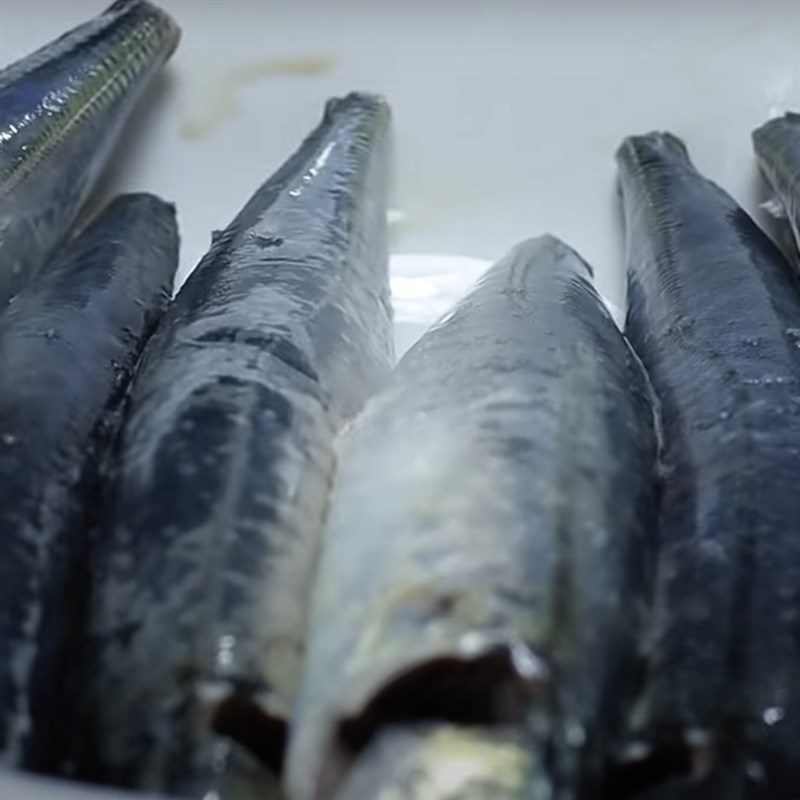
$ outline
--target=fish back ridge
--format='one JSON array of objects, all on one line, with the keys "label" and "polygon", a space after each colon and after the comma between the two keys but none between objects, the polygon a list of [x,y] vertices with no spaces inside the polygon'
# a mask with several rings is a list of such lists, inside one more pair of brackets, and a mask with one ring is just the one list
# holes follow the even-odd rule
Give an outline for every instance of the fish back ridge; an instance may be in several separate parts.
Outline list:
[{"label": "fish back ridge", "polygon": [[[698,172],[681,141],[670,134],[649,134],[626,139],[617,153],[621,181],[625,186],[626,239],[632,268],[628,270],[629,293],[642,299],[638,286],[654,281],[659,284],[670,303],[678,305],[688,317],[699,312],[701,299],[685,290],[688,265],[699,263],[708,279],[710,290],[732,278],[724,272],[734,267],[743,292],[750,290],[748,301],[742,307],[745,317],[753,307],[768,307],[786,321],[796,315],[800,285],[777,247],[726,191]],[[746,269],[735,259],[725,259],[726,247],[741,251],[743,244],[750,259]],[[645,223],[653,233],[647,237],[636,234],[637,227]],[[628,316],[642,310],[642,302],[629,303]],[[732,313],[732,309],[722,306],[720,314]],[[710,201],[716,210],[711,213],[705,211]],[[686,259],[686,252],[692,253],[694,258]],[[643,215],[650,219],[639,222]],[[702,251],[707,257],[697,258]],[[742,294],[736,294],[737,303]]]},{"label": "fish back ridge", "polygon": [[[389,107],[383,99],[375,95],[354,92],[343,98],[333,98],[326,103],[322,122],[308,134],[301,144],[292,154],[253,195],[227,228],[226,233],[233,237],[238,230],[249,230],[290,185],[302,180],[303,175],[315,169],[315,162],[328,157],[327,149],[342,139],[348,141],[348,151],[351,162],[355,161],[354,154],[360,153],[369,143],[368,131],[373,130],[384,134],[389,124]],[[355,128],[356,136],[349,135]],[[337,130],[337,125],[344,126]]]}]

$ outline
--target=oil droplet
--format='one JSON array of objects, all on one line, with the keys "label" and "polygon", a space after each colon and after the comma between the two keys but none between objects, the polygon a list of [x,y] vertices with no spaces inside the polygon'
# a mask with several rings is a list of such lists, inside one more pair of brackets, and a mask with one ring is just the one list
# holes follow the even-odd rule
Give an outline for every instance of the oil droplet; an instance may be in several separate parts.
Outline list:
[{"label": "oil droplet", "polygon": [[770,198],[761,203],[760,207],[766,211],[771,216],[777,219],[785,219],[787,215],[786,210],[782,202],[777,198]]},{"label": "oil droplet", "polygon": [[391,227],[398,226],[405,222],[407,217],[406,213],[402,209],[388,208],[386,216],[387,226]]},{"label": "oil droplet", "polygon": [[519,675],[527,680],[541,680],[546,678],[548,674],[548,669],[546,664],[532,652],[528,646],[521,642],[515,642],[512,646],[510,652],[513,665]]},{"label": "oil droplet", "polygon": [[651,745],[643,741],[636,740],[628,743],[622,751],[620,760],[624,763],[642,761],[650,755],[652,751]]},{"label": "oil droplet", "polygon": [[698,748],[704,748],[709,746],[711,742],[711,736],[707,730],[700,728],[688,728],[684,733],[684,740],[689,747]]},{"label": "oil droplet", "polygon": [[5,445],[11,446],[17,443],[18,437],[10,433],[2,434],[2,440]]},{"label": "oil droplet", "polygon": [[478,654],[485,649],[486,643],[486,638],[483,634],[472,631],[464,634],[459,641],[459,649],[465,657],[470,657]]},{"label": "oil droplet", "polygon": [[766,708],[763,713],[763,720],[768,725],[774,725],[784,719],[785,715],[785,711],[783,708],[775,706]]},{"label": "oil droplet", "polygon": [[223,669],[230,668],[233,664],[233,649],[237,639],[232,635],[222,635],[218,641],[217,664],[218,668]]},{"label": "oil droplet", "polygon": [[227,682],[215,681],[200,681],[196,687],[196,695],[202,705],[212,706],[216,705],[223,701],[230,693],[230,687]]},{"label": "oil droplet", "polygon": [[794,379],[783,376],[766,376],[760,379],[758,378],[748,378],[743,380],[743,383],[747,385],[760,386],[782,385],[794,382]]}]

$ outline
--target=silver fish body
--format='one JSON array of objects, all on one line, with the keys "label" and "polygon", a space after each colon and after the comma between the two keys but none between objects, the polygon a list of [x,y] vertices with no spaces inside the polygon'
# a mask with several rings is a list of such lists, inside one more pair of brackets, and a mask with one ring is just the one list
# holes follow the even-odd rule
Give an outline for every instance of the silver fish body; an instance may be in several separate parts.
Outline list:
[{"label": "silver fish body", "polygon": [[85,591],[84,532],[99,483],[98,465],[114,434],[122,397],[146,339],[167,303],[179,252],[174,207],[150,195],[127,195],[117,198],[46,267],[35,284],[24,289],[0,316],[0,600],[0,746],[5,762],[52,770],[72,732],[63,709],[68,703],[66,683],[67,647],[74,646]]},{"label": "silver fish body", "polygon": [[800,281],[782,254],[728,194],[696,171],[682,142],[671,134],[654,133],[625,140],[617,154],[626,222],[629,311],[625,330],[647,369],[661,405],[664,435],[664,479],[655,616],[649,650],[649,675],[630,728],[658,761],[660,752],[685,750],[686,758],[674,761],[697,772],[714,762],[708,752],[732,748],[765,771],[772,785],[794,785],[800,770],[800,310]]},{"label": "silver fish body", "polygon": [[385,221],[390,110],[380,98],[354,93],[328,104],[323,121],[288,161],[259,189],[229,227],[214,236],[212,247],[180,291],[148,347],[133,390],[111,490],[110,517],[96,552],[97,598],[94,614],[91,710],[100,775],[117,783],[203,794],[224,777],[235,740],[279,771],[288,716],[303,655],[307,597],[332,475],[334,433],[386,377],[393,361]]},{"label": "silver fish body", "polygon": [[119,0],[106,11],[0,72],[0,309],[34,276],[66,236],[99,178],[128,117],[141,96],[177,45],[180,31],[169,16],[144,0]]},{"label": "silver fish body", "polygon": [[795,245],[800,253],[800,113],[788,112],[782,116],[771,120],[753,132],[753,143],[760,166],[776,193],[785,212],[794,237]]},{"label": "silver fish body", "polygon": [[597,770],[604,746],[619,722],[608,698],[622,708],[648,593],[654,517],[656,446],[653,412],[643,371],[591,285],[589,267],[564,243],[547,236],[521,244],[484,276],[476,288],[403,358],[386,390],[371,400],[340,441],[337,470],[312,609],[307,660],[290,744],[287,781],[292,798],[326,798],[341,784],[354,760],[384,725],[436,719],[457,723],[529,725],[537,749],[554,753],[539,781],[552,779],[554,796],[568,798]]}]

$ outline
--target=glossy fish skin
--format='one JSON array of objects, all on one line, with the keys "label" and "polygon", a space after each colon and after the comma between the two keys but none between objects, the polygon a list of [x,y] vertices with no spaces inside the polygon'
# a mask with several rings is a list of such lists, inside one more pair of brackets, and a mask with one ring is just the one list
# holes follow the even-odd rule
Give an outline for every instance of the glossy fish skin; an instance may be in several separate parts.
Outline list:
[{"label": "glossy fish skin", "polygon": [[278,769],[304,645],[305,605],[332,473],[334,432],[387,377],[393,357],[385,224],[389,109],[381,99],[356,93],[328,104],[323,121],[291,158],[257,192],[226,230],[214,236],[212,247],[181,290],[151,342],[132,391],[131,408],[118,455],[119,469],[112,492],[113,517],[97,555],[96,574],[100,575],[94,632],[93,715],[101,775],[115,782],[203,795],[225,770],[225,742],[210,730],[230,734]]},{"label": "glossy fish skin", "polygon": [[753,133],[753,143],[760,166],[778,196],[787,216],[799,252],[800,250],[800,113],[786,112],[783,117],[770,120]]},{"label": "glossy fish skin", "polygon": [[517,731],[502,729],[461,727],[437,723],[424,725],[391,726],[381,732],[359,757],[335,800],[507,800],[545,800],[548,796],[532,792],[529,782],[534,760],[532,750]]},{"label": "glossy fish skin", "polygon": [[681,141],[668,133],[627,138],[617,153],[626,223],[629,306],[626,333],[645,364],[661,404],[664,434],[664,482],[654,632],[651,643],[649,679],[632,723],[633,734],[657,751],[676,744],[702,753],[715,738],[761,764],[773,785],[800,772],[800,475],[800,294],[797,277],[773,243],[726,193],[695,170]]},{"label": "glossy fish skin", "polygon": [[80,546],[85,503],[91,504],[97,479],[97,463],[113,432],[118,404],[145,340],[168,301],[178,248],[174,208],[150,195],[128,195],[115,199],[0,315],[0,611],[0,747],[5,762],[48,768],[60,721],[59,700],[64,645],[71,635],[76,599],[72,592],[71,560]]},{"label": "glossy fish skin", "polygon": [[124,125],[136,103],[177,45],[180,31],[169,16],[144,0],[119,0],[101,14],[0,72],[0,309],[11,299],[49,259],[59,244],[68,234],[81,208],[97,182]]},{"label": "glossy fish skin", "polygon": [[656,453],[653,413],[643,371],[591,285],[589,268],[572,249],[547,235],[520,245],[486,275],[477,288],[405,355],[386,390],[371,401],[340,441],[338,466],[312,607],[308,655],[289,752],[288,785],[291,796],[305,800],[330,796],[357,754],[382,725],[409,719],[440,719],[469,724],[517,724],[530,707],[530,724],[542,749],[551,751],[555,798],[571,798],[584,777],[592,775],[604,756],[602,743],[617,723],[608,699],[624,707],[629,668],[649,587],[647,563],[652,547]]}]

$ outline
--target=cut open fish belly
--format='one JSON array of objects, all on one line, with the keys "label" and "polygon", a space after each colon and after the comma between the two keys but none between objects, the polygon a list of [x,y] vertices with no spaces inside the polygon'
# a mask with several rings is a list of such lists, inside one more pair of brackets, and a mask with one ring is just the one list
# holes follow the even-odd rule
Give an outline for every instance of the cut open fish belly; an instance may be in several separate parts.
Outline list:
[{"label": "cut open fish belly", "polygon": [[[649,651],[649,676],[631,723],[631,736],[639,742],[641,755],[667,767],[677,764],[701,773],[714,764],[708,749],[734,750],[763,769],[771,786],[792,785],[800,772],[800,296],[798,277],[772,242],[725,192],[696,172],[681,141],[671,134],[654,133],[627,139],[617,152],[627,232],[628,310],[626,332],[644,363],[660,401],[664,436],[664,481],[655,616]],[[663,760],[663,752],[683,749],[685,758]]]},{"label": "cut open fish belly", "polygon": [[531,736],[544,772],[530,779],[551,782],[553,797],[570,798],[604,759],[604,741],[616,729],[636,662],[637,641],[649,596],[654,539],[657,442],[651,398],[643,370],[593,288],[589,268],[572,249],[546,235],[518,246],[404,356],[386,389],[370,401],[337,442],[339,459],[310,618],[309,647],[290,743],[287,780],[292,798],[328,798],[341,785],[355,759],[387,725],[436,720],[475,725],[518,726]]},{"label": "cut open fish belly", "polygon": [[753,142],[757,157],[762,170],[776,193],[780,203],[784,210],[791,228],[798,253],[800,256],[800,113],[788,112],[782,116],[771,120],[753,132]]},{"label": "cut open fish belly", "polygon": [[167,304],[179,254],[174,207],[148,195],[128,195],[117,198],[50,263],[34,284],[21,291],[0,316],[0,594],[0,748],[7,762],[51,770],[70,725],[64,718],[66,649],[75,644],[75,627],[85,591],[82,530],[97,491],[98,465],[118,423],[120,401],[145,341]]},{"label": "cut open fish belly", "polygon": [[387,378],[393,358],[386,239],[386,192],[390,110],[380,98],[353,93],[327,105],[324,118],[296,153],[259,189],[233,222],[214,237],[211,249],[181,289],[149,345],[130,397],[130,409],[117,454],[118,468],[109,493],[110,514],[95,552],[98,585],[93,622],[90,715],[98,761],[96,773],[114,782],[186,793],[216,791],[220,781],[232,784],[229,758],[238,747],[248,749],[276,771],[281,769],[286,718],[292,705],[304,648],[307,599],[334,465],[333,434]]},{"label": "cut open fish belly", "polygon": [[39,271],[66,237],[101,174],[119,136],[137,102],[177,45],[180,30],[168,15],[144,0],[119,0],[101,14],[26,57],[0,71],[0,309]]}]

